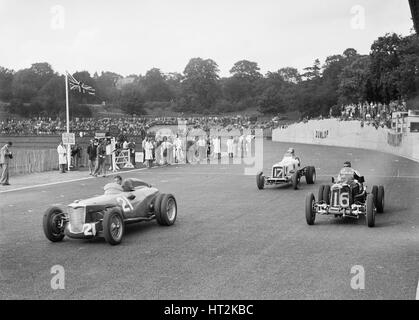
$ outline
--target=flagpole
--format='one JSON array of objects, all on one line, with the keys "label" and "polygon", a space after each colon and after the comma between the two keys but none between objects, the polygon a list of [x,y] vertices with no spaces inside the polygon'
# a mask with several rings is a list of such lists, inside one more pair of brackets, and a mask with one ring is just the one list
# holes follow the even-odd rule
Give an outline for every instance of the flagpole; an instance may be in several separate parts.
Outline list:
[{"label": "flagpole", "polygon": [[[66,70],[65,77],[66,96],[66,124],[67,134],[70,133],[69,113],[69,103],[68,84],[68,74]],[[67,161],[68,171],[70,171],[70,163],[71,159],[70,150],[70,144],[67,144]]]}]

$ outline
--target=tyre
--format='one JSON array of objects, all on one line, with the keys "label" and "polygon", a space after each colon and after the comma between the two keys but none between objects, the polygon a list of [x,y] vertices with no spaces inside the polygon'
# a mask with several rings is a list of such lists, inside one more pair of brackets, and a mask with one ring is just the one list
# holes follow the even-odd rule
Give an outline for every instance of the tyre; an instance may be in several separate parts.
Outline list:
[{"label": "tyre", "polygon": [[314,195],[311,193],[306,196],[305,210],[306,220],[306,221],[308,225],[313,225],[315,221],[316,213],[314,209],[314,205],[315,201]]},{"label": "tyre", "polygon": [[157,221],[160,225],[169,226],[173,225],[175,223],[177,216],[177,205],[175,197],[171,194],[163,194],[162,197],[160,206],[158,211],[156,211],[156,219]]},{"label": "tyre", "polygon": [[330,185],[326,185],[324,186],[323,195],[323,202],[324,200],[327,205],[330,205],[330,199],[331,189]]},{"label": "tyre", "polygon": [[104,237],[107,242],[112,245],[116,245],[121,243],[122,239],[125,229],[125,227],[122,215],[118,208],[113,208],[107,211],[106,210],[103,220],[103,231]]},{"label": "tyre", "polygon": [[159,194],[155,197],[154,204],[154,211],[156,218],[157,222],[160,224],[164,223],[160,221],[160,215],[158,214],[160,211],[161,202],[163,197],[163,194],[161,193],[157,193]]},{"label": "tyre", "polygon": [[375,207],[377,207],[378,191],[378,186],[375,185],[372,187],[371,194],[373,194],[375,203],[374,202]]},{"label": "tyre", "polygon": [[366,206],[366,222],[368,227],[374,227],[375,223],[374,196],[373,194],[369,194],[367,195]]},{"label": "tyre", "polygon": [[64,236],[64,232],[65,224],[64,219],[65,215],[61,209],[57,207],[52,207],[47,209],[43,217],[43,230],[46,237],[52,242],[59,242],[63,240]]},{"label": "tyre", "polygon": [[320,185],[318,193],[318,202],[320,202],[324,200],[323,198],[323,194],[325,185]]},{"label": "tyre", "polygon": [[298,189],[298,185],[299,181],[298,172],[295,172],[291,177],[291,181],[293,189],[296,190]]},{"label": "tyre", "polygon": [[383,186],[379,186],[378,188],[377,195],[376,206],[378,214],[379,213],[383,213],[384,211],[384,188]]},{"label": "tyre", "polygon": [[316,180],[316,174],[315,167],[311,166],[309,167],[308,167],[305,174],[306,182],[308,184],[314,184]]},{"label": "tyre", "polygon": [[258,189],[260,190],[264,189],[265,179],[263,175],[263,172],[259,172],[256,176],[256,181]]}]

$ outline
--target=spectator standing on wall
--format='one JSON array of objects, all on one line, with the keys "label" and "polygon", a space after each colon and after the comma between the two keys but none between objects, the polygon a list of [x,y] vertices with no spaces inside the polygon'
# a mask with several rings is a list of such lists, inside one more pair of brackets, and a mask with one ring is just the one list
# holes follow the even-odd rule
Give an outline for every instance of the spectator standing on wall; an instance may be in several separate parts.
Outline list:
[{"label": "spectator standing on wall", "polygon": [[87,148],[88,160],[88,164],[90,173],[88,174],[93,175],[95,168],[95,167],[97,155],[97,140],[90,140],[90,143],[88,147]]},{"label": "spectator standing on wall", "polygon": [[153,152],[154,146],[151,140],[151,138],[147,137],[144,146],[144,151],[146,164],[148,168],[150,168],[152,167],[153,157]]},{"label": "spectator standing on wall", "polygon": [[167,136],[164,136],[163,139],[163,141],[161,145],[161,155],[162,159],[161,163],[164,165],[168,164],[167,157],[168,159],[169,149],[170,149],[172,145],[171,143],[167,141]]},{"label": "spectator standing on wall", "polygon": [[61,172],[62,173],[66,173],[65,168],[65,167],[67,163],[67,151],[61,140],[60,143],[57,148],[57,151],[59,159],[59,165]]},{"label": "spectator standing on wall", "polygon": [[76,145],[72,146],[71,155],[73,163],[73,166],[75,170],[78,170],[79,166],[79,162],[81,158],[81,149],[79,145],[78,144],[74,144]]},{"label": "spectator standing on wall", "polygon": [[106,167],[105,163],[106,157],[106,139],[103,139],[99,144],[97,148],[97,163],[95,171],[93,175],[93,176],[97,177],[100,172],[102,172],[102,176],[105,177],[106,177]]},{"label": "spectator standing on wall", "polygon": [[9,149],[12,145],[12,142],[8,142],[7,144],[3,146],[0,150],[0,170],[1,168],[0,184],[5,186],[10,185],[9,180],[9,165],[10,159],[14,158],[13,157],[12,154]]},{"label": "spectator standing on wall", "polygon": [[231,158],[233,158],[234,152],[234,147],[233,145],[234,141],[233,136],[230,136],[229,140],[228,138],[226,143],[227,147],[228,157]]}]

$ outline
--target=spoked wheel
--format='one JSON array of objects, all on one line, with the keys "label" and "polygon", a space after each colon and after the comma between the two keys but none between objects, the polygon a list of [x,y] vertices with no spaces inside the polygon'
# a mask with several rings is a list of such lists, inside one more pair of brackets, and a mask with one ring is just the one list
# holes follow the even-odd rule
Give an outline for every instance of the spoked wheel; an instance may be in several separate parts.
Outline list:
[{"label": "spoked wheel", "polygon": [[122,215],[118,209],[114,208],[105,213],[103,221],[103,232],[105,239],[108,243],[112,245],[116,245],[121,243],[122,239],[125,229],[124,223]]},{"label": "spoked wheel", "polygon": [[60,208],[56,207],[50,207],[45,213],[43,217],[43,228],[45,236],[52,242],[58,242],[63,240],[64,236],[64,231],[66,222],[65,218],[65,214]]},{"label": "spoked wheel", "polygon": [[171,194],[163,194],[161,198],[160,206],[157,208],[155,208],[156,218],[157,222],[161,225],[170,226],[174,224],[176,220],[177,216],[177,205],[175,197]]}]

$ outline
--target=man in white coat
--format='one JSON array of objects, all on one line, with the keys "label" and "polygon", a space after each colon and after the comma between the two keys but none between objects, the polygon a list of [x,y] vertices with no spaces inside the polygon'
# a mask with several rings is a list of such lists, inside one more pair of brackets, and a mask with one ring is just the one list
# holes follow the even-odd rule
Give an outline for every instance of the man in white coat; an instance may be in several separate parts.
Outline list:
[{"label": "man in white coat", "polygon": [[145,159],[147,163],[147,167],[150,168],[152,167],[153,157],[153,153],[154,145],[149,137],[147,139],[144,146],[145,154]]},{"label": "man in white coat", "polygon": [[234,141],[232,135],[229,139],[228,138],[226,142],[227,148],[227,150],[229,158],[233,158],[234,153],[234,149],[233,145]]},{"label": "man in white coat", "polygon": [[58,155],[59,165],[61,172],[61,173],[65,173],[65,167],[67,163],[67,151],[65,146],[64,146],[62,141],[61,141],[57,148]]},{"label": "man in white coat", "polygon": [[217,137],[217,136],[213,138],[213,151],[214,159],[221,159],[221,137]]},{"label": "man in white coat", "polygon": [[174,153],[175,163],[177,163],[183,160],[182,142],[182,141],[177,134],[176,137],[174,141]]}]

